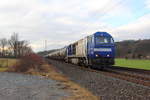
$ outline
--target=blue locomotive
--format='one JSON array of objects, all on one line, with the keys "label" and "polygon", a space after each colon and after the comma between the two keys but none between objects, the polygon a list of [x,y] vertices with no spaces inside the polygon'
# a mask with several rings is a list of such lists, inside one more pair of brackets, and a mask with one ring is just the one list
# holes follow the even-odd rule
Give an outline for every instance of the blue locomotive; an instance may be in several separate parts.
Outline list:
[{"label": "blue locomotive", "polygon": [[75,42],[64,48],[58,50],[49,54],[48,56],[51,58],[53,58],[63,60],[66,62],[80,65],[93,66],[100,67],[98,68],[103,68],[104,65],[112,65],[116,62],[114,62],[115,54],[115,46],[113,37],[108,33],[106,32],[97,32],[80,40]]}]

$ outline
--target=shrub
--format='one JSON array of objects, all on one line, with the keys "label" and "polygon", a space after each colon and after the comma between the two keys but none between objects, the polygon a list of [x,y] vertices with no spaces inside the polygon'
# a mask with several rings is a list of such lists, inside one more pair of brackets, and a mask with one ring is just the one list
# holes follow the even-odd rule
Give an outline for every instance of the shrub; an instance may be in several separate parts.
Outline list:
[{"label": "shrub", "polygon": [[12,71],[17,72],[26,72],[30,70],[31,69],[35,69],[37,71],[43,68],[41,68],[41,67],[44,62],[43,58],[41,57],[36,54],[32,53],[33,54],[24,55],[26,56],[21,57],[18,63],[11,68]]}]

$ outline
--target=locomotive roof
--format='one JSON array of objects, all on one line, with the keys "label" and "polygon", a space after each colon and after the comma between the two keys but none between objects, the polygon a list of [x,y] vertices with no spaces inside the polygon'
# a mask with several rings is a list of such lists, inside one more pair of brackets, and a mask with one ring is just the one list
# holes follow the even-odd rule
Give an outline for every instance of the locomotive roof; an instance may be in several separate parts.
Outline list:
[{"label": "locomotive roof", "polygon": [[101,36],[112,37],[109,33],[105,32],[97,32],[93,34],[96,36]]},{"label": "locomotive roof", "polygon": [[109,33],[105,32],[95,32],[95,33],[87,36],[81,39],[74,42],[70,44],[68,45],[70,45],[74,44],[83,39],[89,37],[93,35],[97,36],[101,36],[112,37]]}]

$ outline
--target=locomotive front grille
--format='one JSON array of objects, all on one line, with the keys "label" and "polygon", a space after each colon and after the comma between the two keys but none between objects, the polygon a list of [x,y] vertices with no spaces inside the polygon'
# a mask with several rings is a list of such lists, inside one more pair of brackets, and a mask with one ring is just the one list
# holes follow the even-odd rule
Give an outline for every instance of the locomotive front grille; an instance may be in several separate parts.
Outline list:
[{"label": "locomotive front grille", "polygon": [[110,65],[114,64],[114,59],[112,58],[96,58],[98,59],[94,59],[92,60],[93,64],[97,64]]}]

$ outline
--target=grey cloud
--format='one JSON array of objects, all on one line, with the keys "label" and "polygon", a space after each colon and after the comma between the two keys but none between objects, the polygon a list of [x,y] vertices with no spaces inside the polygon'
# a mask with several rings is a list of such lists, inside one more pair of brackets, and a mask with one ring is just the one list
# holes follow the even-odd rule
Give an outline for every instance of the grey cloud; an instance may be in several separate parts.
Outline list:
[{"label": "grey cloud", "polygon": [[[1,2],[0,7],[0,20],[0,31],[1,37],[8,37],[14,32],[20,33],[19,34],[22,39],[29,40],[31,44],[35,51],[42,50],[43,50],[44,41],[47,40],[48,42],[48,48],[50,49],[62,47],[68,44],[95,32],[98,31],[109,31],[110,29],[110,33],[113,30],[112,34],[115,38],[122,37],[121,39],[124,39],[128,37],[132,37],[135,32],[133,31],[135,28],[131,29],[127,26],[123,27],[114,28],[109,25],[101,20],[100,21],[101,15],[102,14],[107,14],[103,16],[106,18],[104,19],[110,18],[110,16],[114,16],[114,13],[120,14],[123,11],[120,9],[125,9],[123,5],[121,6],[116,10],[105,7],[105,4],[108,2],[113,5],[116,5],[116,2],[121,0],[114,1],[110,0],[103,1],[99,0],[95,0],[95,2],[91,1],[92,0],[87,0],[83,4],[83,1],[79,0],[64,0],[66,1],[60,0],[13,0],[13,2],[10,2],[10,0],[6,0],[6,1]],[[148,32],[148,28],[142,24],[140,25],[144,27],[136,34],[141,34],[141,32],[145,31],[144,33]],[[131,35],[125,30],[129,30],[133,35]],[[150,35],[144,34],[145,37],[149,36]],[[108,12],[106,8],[110,10]],[[100,6],[104,6],[105,10],[104,8]]]}]

